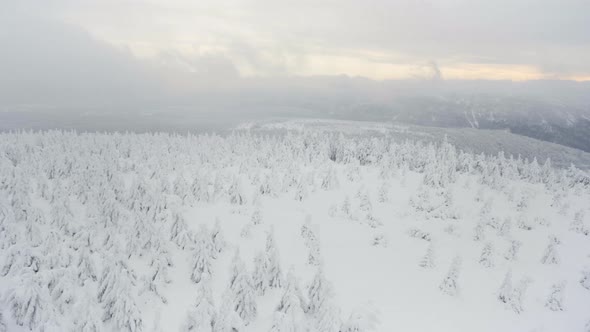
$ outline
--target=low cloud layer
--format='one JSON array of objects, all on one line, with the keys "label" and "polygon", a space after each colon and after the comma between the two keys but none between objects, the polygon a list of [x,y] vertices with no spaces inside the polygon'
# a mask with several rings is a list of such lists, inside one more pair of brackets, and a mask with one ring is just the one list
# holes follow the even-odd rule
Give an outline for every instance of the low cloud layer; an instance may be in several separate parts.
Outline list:
[{"label": "low cloud layer", "polygon": [[336,106],[348,103],[385,102],[402,94],[472,93],[528,94],[542,97],[549,91],[558,96],[586,104],[590,83],[540,81],[515,83],[495,79],[583,78],[590,74],[590,34],[590,20],[584,20],[589,4],[584,1],[565,1],[558,7],[550,1],[522,1],[508,4],[465,1],[371,1],[362,3],[348,0],[336,2],[235,0],[223,5],[207,1],[83,1],[51,0],[38,4],[26,0],[7,8],[0,16],[0,105],[4,109],[45,108],[99,110],[155,110],[173,108],[196,110],[249,107],[296,107],[318,104]]}]

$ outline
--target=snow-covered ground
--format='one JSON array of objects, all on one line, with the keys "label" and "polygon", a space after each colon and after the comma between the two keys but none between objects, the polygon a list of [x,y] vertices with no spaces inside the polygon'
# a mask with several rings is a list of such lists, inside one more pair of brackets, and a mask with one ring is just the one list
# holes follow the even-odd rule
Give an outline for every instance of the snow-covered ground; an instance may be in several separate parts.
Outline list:
[{"label": "snow-covered ground", "polygon": [[278,135],[239,133],[230,136],[150,134],[78,134],[70,132],[0,133],[0,331],[305,331],[590,331],[590,177],[573,167],[567,170],[511,158],[463,153],[447,142],[437,144],[394,140],[386,136],[340,134],[310,129]]}]

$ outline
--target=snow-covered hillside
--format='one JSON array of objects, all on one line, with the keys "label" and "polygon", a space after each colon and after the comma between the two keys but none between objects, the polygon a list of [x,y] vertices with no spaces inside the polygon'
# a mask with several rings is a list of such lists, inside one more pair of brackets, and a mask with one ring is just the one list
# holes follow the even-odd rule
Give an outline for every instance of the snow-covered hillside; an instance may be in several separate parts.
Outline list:
[{"label": "snow-covered hillside", "polygon": [[360,135],[387,136],[398,141],[411,140],[420,140],[426,142],[439,143],[446,139],[458,149],[475,153],[491,154],[495,155],[502,151],[507,155],[521,156],[530,160],[534,158],[541,160],[551,159],[552,165],[560,167],[568,167],[572,164],[584,170],[590,169],[590,153],[577,149],[531,138],[511,133],[505,130],[494,130],[463,128],[450,128],[410,125],[397,122],[381,122],[302,118],[278,118],[271,120],[243,122],[234,128],[238,130],[242,130],[254,132],[301,131],[310,130],[334,133],[339,132]]},{"label": "snow-covered hillside", "polygon": [[0,133],[0,331],[357,331],[590,331],[590,177],[573,167],[565,170],[509,157],[476,155],[458,151],[453,145],[391,140],[385,136],[348,135],[308,130],[271,135],[242,132],[224,137],[212,135],[130,134],[79,134],[72,132]]}]

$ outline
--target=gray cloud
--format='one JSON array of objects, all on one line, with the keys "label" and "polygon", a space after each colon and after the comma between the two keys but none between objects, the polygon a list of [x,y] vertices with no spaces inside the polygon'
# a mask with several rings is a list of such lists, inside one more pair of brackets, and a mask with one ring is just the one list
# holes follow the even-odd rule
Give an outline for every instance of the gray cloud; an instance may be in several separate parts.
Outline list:
[{"label": "gray cloud", "polygon": [[[561,8],[548,1],[520,1],[512,6],[505,0],[491,4],[463,0],[445,1],[374,1],[360,2],[349,0],[320,2],[312,1],[236,1],[236,6],[225,9],[212,2],[154,1],[148,4],[131,1],[81,1],[51,0],[40,5],[25,1],[0,15],[0,105],[3,109],[35,105],[60,109],[132,110],[143,110],[179,108],[192,111],[271,107],[312,107],[334,108],[353,103],[386,102],[402,94],[471,93],[529,93],[542,98],[548,91],[588,104],[589,83],[549,82],[532,82],[528,83],[456,81],[433,82],[445,76],[444,66],[451,61],[534,65],[553,75],[589,73],[588,51],[590,20],[583,20],[588,3],[579,1],[564,1]],[[412,80],[379,82],[357,77],[352,67],[350,76],[292,75],[292,67],[307,67],[310,54],[362,57],[370,63],[405,63],[412,67]],[[167,41],[165,37],[181,33],[190,52],[164,46],[155,50],[155,56],[138,59],[132,51],[131,41]],[[251,68],[264,77],[244,77],[239,68]],[[185,31],[195,21],[197,29]]]},{"label": "gray cloud", "polygon": [[169,42],[180,35],[183,42],[192,40],[194,44],[225,48],[225,57],[235,62],[242,62],[264,75],[289,74],[294,60],[297,66],[305,66],[307,57],[314,55],[354,54],[358,57],[366,50],[385,53],[391,63],[415,65],[436,59],[441,68],[454,63],[508,64],[533,66],[556,75],[590,75],[590,64],[585,59],[590,58],[590,2],[583,0],[499,0],[495,1],[463,0],[339,0],[316,1],[306,0],[244,0],[222,1],[153,0],[146,2],[127,0],[78,1],[62,0],[51,0],[25,8],[30,11],[44,12],[76,23],[114,42],[147,42],[165,48]]},{"label": "gray cloud", "polygon": [[36,17],[21,16],[10,18],[3,17],[0,26],[0,82],[0,97],[3,103],[20,104],[24,103],[49,105],[58,104],[64,105],[93,104],[106,106],[110,104],[131,101],[148,100],[145,94],[157,89],[157,81],[150,72],[145,70],[144,66],[128,53],[91,38],[85,31],[77,27]]},{"label": "gray cloud", "polygon": [[[245,44],[250,42],[252,48],[281,49],[294,54],[300,53],[308,54],[314,50],[327,53],[339,53],[345,50],[375,50],[399,55],[395,61],[412,64],[435,59],[444,64],[453,61],[468,61],[488,63],[532,65],[555,72],[590,74],[590,65],[585,59],[590,58],[590,2],[583,0],[500,0],[496,1],[448,0],[419,1],[399,0],[284,1],[244,0],[228,6],[205,1],[203,7],[187,12],[207,21],[208,33],[221,39],[240,40]],[[242,39],[254,36],[265,42],[258,43]],[[181,1],[177,6],[169,5],[170,10],[182,8],[186,3]],[[161,2],[156,11],[166,7],[166,2]],[[172,12],[170,17],[175,17],[176,12]]]}]

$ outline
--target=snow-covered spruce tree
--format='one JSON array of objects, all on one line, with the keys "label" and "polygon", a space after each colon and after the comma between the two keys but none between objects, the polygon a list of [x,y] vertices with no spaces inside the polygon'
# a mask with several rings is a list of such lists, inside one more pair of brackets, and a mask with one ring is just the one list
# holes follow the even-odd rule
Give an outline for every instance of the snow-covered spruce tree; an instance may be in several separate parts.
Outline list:
[{"label": "snow-covered spruce tree", "polygon": [[378,196],[378,201],[381,203],[385,203],[389,201],[389,190],[390,184],[387,182],[383,182],[380,187],[379,189]]},{"label": "snow-covered spruce tree", "polygon": [[475,227],[474,229],[474,233],[473,240],[476,241],[481,241],[485,239],[485,227],[484,223],[480,222],[478,222]]},{"label": "snow-covered spruce tree", "polygon": [[167,298],[161,293],[161,286],[172,282],[169,276],[169,268],[173,265],[172,260],[167,251],[161,248],[160,248],[156,254],[152,256],[148,270],[148,272],[141,277],[144,284],[144,290],[148,290],[154,293],[164,303],[168,303]]},{"label": "snow-covered spruce tree", "polygon": [[322,315],[326,314],[327,310],[327,306],[331,305],[332,297],[333,297],[331,284],[324,278],[323,269],[320,265],[317,270],[312,280],[307,289],[307,304],[305,312],[313,317],[318,318]]},{"label": "snow-covered spruce tree", "polygon": [[351,201],[349,196],[346,196],[341,206],[340,210],[343,216],[347,219],[351,219],[352,213]]},{"label": "snow-covered spruce tree", "polygon": [[528,192],[523,192],[516,200],[516,210],[520,212],[523,212],[527,210],[529,206],[530,198]]},{"label": "snow-covered spruce tree", "polygon": [[226,290],[223,294],[219,309],[216,313],[215,318],[213,325],[213,332],[231,332],[242,331],[244,325],[242,320],[234,310],[233,297],[230,290]]},{"label": "snow-covered spruce tree", "polygon": [[522,242],[521,242],[517,240],[511,240],[508,248],[504,255],[504,258],[509,261],[512,261],[516,259],[521,246],[522,246]]},{"label": "snow-covered spruce tree", "polygon": [[136,276],[127,266],[123,261],[109,262],[111,261],[105,261],[107,264],[103,269],[99,282],[97,290],[97,299],[100,303],[104,303],[107,305],[113,305],[106,303],[114,301],[118,297],[118,293],[123,289],[129,290],[131,288],[135,285]]},{"label": "snow-covered spruce tree", "polygon": [[266,243],[266,252],[268,261],[267,276],[268,284],[270,288],[281,288],[283,283],[283,275],[282,270],[280,264],[279,254],[275,244],[274,237],[274,232],[272,228],[267,234]]},{"label": "snow-covered spruce tree", "polygon": [[295,175],[300,172],[298,171],[300,170],[296,169],[294,165],[290,165],[292,166],[287,167],[287,171],[285,172],[283,177],[282,184],[281,192],[287,192],[294,188],[298,185],[298,177]]},{"label": "snow-covered spruce tree", "polygon": [[430,233],[429,233],[417,228],[410,228],[409,230],[408,228],[407,234],[411,237],[418,239],[424,240],[430,242],[432,239]]},{"label": "snow-covered spruce tree", "polygon": [[73,303],[76,299],[76,279],[73,271],[69,270],[63,270],[59,271],[50,271],[48,274],[48,288],[55,308],[62,314],[68,311]]},{"label": "snow-covered spruce tree", "polygon": [[255,256],[254,261],[254,269],[252,278],[253,280],[253,285],[258,295],[264,296],[269,287],[269,281],[267,277],[268,271],[268,261],[267,256],[265,252],[260,252]]},{"label": "snow-covered spruce tree", "polygon": [[34,247],[40,246],[43,240],[43,236],[39,227],[40,223],[41,225],[40,219],[42,219],[42,216],[38,210],[39,209],[32,208],[26,211],[26,216],[24,222],[25,227],[24,228],[24,237],[31,246]]},{"label": "snow-covered spruce tree", "polygon": [[351,182],[355,182],[359,181],[362,177],[361,170],[357,162],[348,165],[346,169],[346,175],[347,179]]},{"label": "snow-covered spruce tree", "polygon": [[74,220],[74,216],[70,206],[68,197],[62,197],[55,202],[51,207],[50,219],[53,226],[63,231],[65,235],[71,235],[75,230],[71,228],[76,224],[72,221]]},{"label": "snow-covered spruce tree", "polygon": [[[92,234],[94,230],[93,226],[86,226],[80,228],[73,236],[71,242],[70,240],[70,245],[74,250],[78,251],[84,249],[91,253],[95,252],[98,241],[97,237]],[[47,236],[53,233],[52,237],[58,235],[54,232],[47,234]],[[61,238],[60,240],[54,242],[61,242]],[[47,242],[47,237],[45,238],[46,242]]]},{"label": "snow-covered spruce tree", "polygon": [[376,233],[378,234],[374,234],[372,239],[371,244],[372,246],[386,248],[388,245],[388,240],[385,234],[383,233]]},{"label": "snow-covered spruce tree", "polygon": [[341,323],[338,310],[334,304],[332,298],[333,296],[331,284],[325,279],[321,266],[317,271],[312,281],[307,288],[307,293],[308,299],[306,313],[312,317],[316,331],[336,332],[340,327]]},{"label": "snow-covered spruce tree", "polygon": [[[20,181],[17,177],[18,184],[14,184],[14,187],[9,189],[9,197],[11,197],[10,203],[16,220],[24,220],[26,217],[26,213],[32,208],[32,204],[30,194],[30,188],[27,182],[23,181],[26,176],[22,173]],[[61,206],[60,202],[56,202],[54,205]]]},{"label": "snow-covered spruce tree", "polygon": [[339,332],[342,322],[340,317],[340,313],[337,307],[331,302],[330,302],[323,306],[320,310],[316,319],[315,323],[316,331],[329,332]]},{"label": "snow-covered spruce tree", "polygon": [[455,206],[455,195],[453,194],[453,190],[450,188],[446,188],[444,194],[444,200],[445,198],[444,204],[445,214],[448,218],[453,219],[459,219],[461,216],[460,212]]},{"label": "snow-covered spruce tree", "polygon": [[181,214],[178,212],[173,215],[173,221],[170,230],[170,239],[177,245],[182,249],[184,249],[192,243],[192,241],[186,222]]},{"label": "snow-covered spruce tree", "polygon": [[186,321],[182,329],[183,331],[206,332],[212,332],[215,324],[215,320],[216,312],[210,285],[208,281],[204,281],[198,284],[195,304],[188,312]]},{"label": "snow-covered spruce tree", "polygon": [[288,319],[287,315],[281,312],[277,311],[276,310],[273,314],[272,319],[272,324],[270,329],[269,332],[294,332],[295,328]]},{"label": "snow-covered spruce tree", "polygon": [[535,217],[534,221],[536,225],[548,227],[549,225],[550,227],[550,223],[546,218],[542,217],[537,217],[539,216]]},{"label": "snow-covered spruce tree", "polygon": [[228,190],[231,204],[244,205],[247,201],[242,179],[238,176],[234,176],[233,180]]},{"label": "snow-covered spruce tree", "polygon": [[513,289],[512,288],[512,271],[508,270],[498,292],[497,297],[499,301],[505,304],[509,303],[511,299]]},{"label": "snow-covered spruce tree", "polygon": [[226,182],[225,177],[225,176],[221,171],[217,171],[215,175],[215,180],[213,186],[213,193],[211,199],[211,201],[215,202],[218,201],[225,201],[226,199],[227,193],[225,187],[226,187],[225,183]]},{"label": "snow-covered spruce tree", "polygon": [[156,225],[155,223],[144,216],[139,215],[135,215],[133,219],[134,226],[130,230],[129,242],[133,242],[135,247],[135,254],[141,258],[145,252],[155,251],[161,243],[161,233],[159,229],[160,225]]},{"label": "snow-covered spruce tree", "polygon": [[547,158],[544,163],[541,169],[541,182],[545,184],[548,188],[553,186],[555,181],[556,181],[556,175],[554,171],[552,166],[551,159]]},{"label": "snow-covered spruce tree", "polygon": [[530,283],[532,282],[530,278],[526,277],[520,280],[518,286],[514,288],[510,297],[510,306],[515,313],[519,314],[524,311],[523,302],[527,290]]},{"label": "snow-covered spruce tree", "polygon": [[432,241],[428,246],[425,254],[420,261],[419,264],[420,267],[428,269],[435,267],[434,247]]},{"label": "snow-covered spruce tree", "polygon": [[287,276],[283,294],[276,309],[276,310],[284,315],[280,317],[283,319],[282,324],[283,328],[280,330],[290,330],[284,328],[288,327],[295,331],[300,331],[302,328],[300,322],[304,321],[304,315],[301,292],[300,291],[292,269],[291,268],[287,274]]},{"label": "snow-covered spruce tree", "polygon": [[373,215],[372,211],[371,211],[366,214],[365,221],[369,227],[373,228],[377,228],[383,226],[382,222]]},{"label": "snow-covered spruce tree", "polygon": [[494,250],[492,245],[493,244],[489,242],[484,245],[480,256],[479,263],[483,266],[489,268],[494,266],[494,260],[493,256],[494,254]]},{"label": "snow-covered spruce tree", "polygon": [[187,203],[190,199],[191,189],[190,191],[190,186],[185,177],[181,174],[177,176],[174,182],[173,187],[174,194],[175,194],[180,198],[183,203]]},{"label": "snow-covered spruce tree", "polygon": [[255,319],[257,315],[256,292],[253,286],[252,280],[244,264],[239,257],[234,262],[234,269],[230,287],[233,297],[234,310],[243,321],[246,326]]},{"label": "snow-covered spruce tree", "polygon": [[252,225],[258,225],[262,223],[262,214],[260,208],[256,208],[253,213],[251,217],[250,221]]},{"label": "snow-covered spruce tree", "polygon": [[41,285],[38,276],[27,273],[21,277],[18,285],[8,292],[6,299],[6,303],[16,324],[32,330],[42,329],[43,317],[52,310],[51,305],[51,300],[47,288]]},{"label": "snow-covered spruce tree", "polygon": [[541,263],[544,264],[559,264],[560,260],[557,250],[557,245],[554,241],[550,241],[550,243],[545,250],[545,251],[541,259]]},{"label": "snow-covered spruce tree", "polygon": [[497,235],[502,237],[506,237],[510,235],[512,224],[510,217],[506,217],[504,221],[500,226],[497,231]]},{"label": "snow-covered spruce tree", "polygon": [[577,233],[581,234],[588,235],[590,234],[590,229],[587,228],[584,222],[584,210],[580,210],[574,215],[574,219],[570,225],[570,230]]},{"label": "snow-covered spruce tree", "polygon": [[191,276],[191,280],[197,284],[203,280],[210,280],[212,273],[213,247],[212,248],[210,233],[206,227],[202,225],[197,235],[197,238],[195,242],[195,247],[193,251],[193,262]]},{"label": "snow-covered spruce tree", "polygon": [[590,290],[590,268],[589,270],[583,271],[582,272],[582,278],[580,279],[580,283],[582,286],[583,287],[589,290]]},{"label": "snow-covered spruce tree", "polygon": [[259,193],[262,195],[272,195],[272,189],[270,175],[265,175],[267,176],[264,176],[260,183],[259,188]]},{"label": "snow-covered spruce tree", "polygon": [[143,331],[143,322],[139,310],[136,306],[135,301],[129,293],[129,289],[122,287],[118,291],[116,297],[107,302],[106,303],[105,309],[103,317],[103,321],[112,321],[119,331],[139,332]]},{"label": "snow-covered spruce tree", "polygon": [[311,216],[307,215],[304,223],[301,228],[301,235],[303,239],[305,244],[309,251],[308,256],[308,264],[316,266],[320,264],[321,259],[320,254],[320,250],[319,239],[315,232],[311,223]]},{"label": "snow-covered spruce tree", "polygon": [[321,185],[322,189],[329,190],[334,190],[339,188],[340,187],[340,183],[337,175],[336,170],[334,167],[330,167],[330,168],[326,170],[323,176]]},{"label": "snow-covered spruce tree", "polygon": [[77,331],[86,332],[94,332],[101,331],[103,327],[103,323],[100,318],[102,318],[96,314],[98,308],[96,302],[91,294],[84,290],[84,293],[79,296],[80,300],[75,303],[72,313],[74,317],[73,320],[73,330]]},{"label": "snow-covered spruce tree", "polygon": [[541,170],[540,166],[537,161],[536,157],[534,157],[532,162],[530,163],[528,168],[526,170],[528,171],[526,175],[528,180],[532,183],[537,183],[541,182]]},{"label": "snow-covered spruce tree", "polygon": [[374,331],[376,330],[377,320],[375,313],[371,312],[367,312],[367,310],[359,310],[357,309],[352,312],[348,319],[344,322],[340,328],[339,332],[363,332]]},{"label": "snow-covered spruce tree", "polygon": [[230,269],[230,280],[229,289],[233,289],[233,286],[236,279],[240,271],[240,270],[245,267],[239,265],[243,265],[243,263],[241,259],[239,248],[236,248],[234,255],[231,262]]},{"label": "snow-covered spruce tree", "polygon": [[453,296],[457,295],[459,291],[458,282],[458,278],[461,266],[461,258],[458,256],[453,259],[453,260],[445,278],[444,278],[442,282],[439,286],[439,289],[444,293],[448,295]]},{"label": "snow-covered spruce tree", "polygon": [[563,311],[564,309],[563,303],[564,299],[564,293],[566,284],[565,280],[561,282],[552,285],[551,290],[546,301],[545,306],[549,309],[553,311]]},{"label": "snow-covered spruce tree", "polygon": [[224,238],[223,234],[221,230],[220,220],[216,217],[215,222],[215,223],[211,232],[211,240],[213,247],[213,257],[216,258],[218,254],[222,252],[226,246],[227,245]]},{"label": "snow-covered spruce tree", "polygon": [[247,222],[249,223],[244,224],[241,230],[240,235],[243,238],[250,238],[253,226],[254,225],[250,222]]},{"label": "snow-covered spruce tree", "polygon": [[193,196],[196,201],[201,202],[208,202],[211,200],[211,196],[209,192],[209,186],[207,180],[205,176],[198,175],[194,180],[191,187],[191,191]]},{"label": "snow-covered spruce tree", "polygon": [[309,195],[308,185],[304,178],[302,176],[298,181],[295,197],[296,200],[301,201],[305,200]]},{"label": "snow-covered spruce tree", "polygon": [[363,332],[367,331],[366,327],[364,326],[364,322],[362,317],[358,317],[353,313],[342,325],[339,331],[342,332]]},{"label": "snow-covered spruce tree", "polygon": [[[129,195],[126,200],[126,204],[129,209],[137,211],[141,210],[142,206],[141,202],[148,191],[147,186],[141,179],[135,178],[133,182],[129,191]],[[114,193],[108,193],[107,199],[113,202],[117,202]]]},{"label": "snow-covered spruce tree", "polygon": [[364,212],[366,214],[372,213],[373,209],[371,199],[368,192],[364,192],[360,195],[359,200],[360,200],[359,207],[360,211]]},{"label": "snow-covered spruce tree", "polygon": [[33,272],[34,273],[39,272],[41,259],[42,256],[39,250],[34,250],[22,245],[14,245],[4,254],[4,261],[0,271],[0,276],[4,277],[8,275],[15,275]]}]

